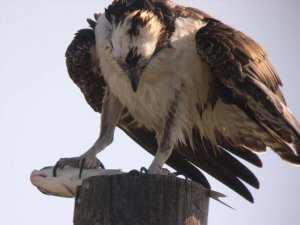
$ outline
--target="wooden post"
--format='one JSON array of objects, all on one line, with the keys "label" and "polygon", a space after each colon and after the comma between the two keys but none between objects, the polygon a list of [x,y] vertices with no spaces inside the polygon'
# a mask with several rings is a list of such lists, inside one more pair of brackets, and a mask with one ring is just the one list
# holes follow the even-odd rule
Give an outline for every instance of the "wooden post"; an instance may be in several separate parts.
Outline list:
[{"label": "wooden post", "polygon": [[92,177],[85,180],[78,192],[75,202],[74,225],[207,225],[209,198],[208,190],[196,183],[172,176],[137,174],[130,174]]}]

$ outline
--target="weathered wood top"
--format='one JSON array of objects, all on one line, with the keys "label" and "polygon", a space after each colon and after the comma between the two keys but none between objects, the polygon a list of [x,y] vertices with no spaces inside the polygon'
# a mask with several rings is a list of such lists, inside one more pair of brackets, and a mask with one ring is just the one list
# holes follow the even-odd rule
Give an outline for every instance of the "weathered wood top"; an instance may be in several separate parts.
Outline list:
[{"label": "weathered wood top", "polygon": [[74,225],[170,225],[206,225],[207,221],[209,200],[209,190],[196,183],[173,176],[138,174],[128,174],[93,177],[86,179],[78,192],[75,204],[74,221]]}]

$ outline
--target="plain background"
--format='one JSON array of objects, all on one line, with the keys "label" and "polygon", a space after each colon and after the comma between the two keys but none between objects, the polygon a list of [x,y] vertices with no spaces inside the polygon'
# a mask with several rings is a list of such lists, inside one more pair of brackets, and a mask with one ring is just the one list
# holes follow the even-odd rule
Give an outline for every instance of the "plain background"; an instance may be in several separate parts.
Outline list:
[{"label": "plain background", "polygon": [[[0,147],[1,151],[0,170],[0,225],[33,225],[72,224],[73,200],[42,195],[29,181],[31,170],[53,164],[61,157],[79,156],[94,143],[99,132],[99,116],[88,106],[79,90],[68,77],[65,64],[64,52],[77,30],[88,26],[84,19],[93,16],[94,12],[100,12],[111,3],[111,0],[93,0],[89,1],[69,0],[52,1],[38,0],[0,0]],[[183,1],[177,0],[178,3],[197,7],[213,15],[224,22],[244,32],[259,42],[267,51],[270,59],[283,81],[283,91],[289,106],[296,118],[300,119],[299,93],[300,77],[299,71],[300,57],[300,2],[296,0],[253,0],[249,1],[231,0],[207,0]],[[250,166],[261,182],[261,188],[257,190],[250,189],[255,197],[255,204],[249,203],[220,183],[209,177],[214,190],[220,191],[229,196],[223,200],[238,210],[234,211],[212,200],[210,205],[209,224],[238,225],[288,224],[293,225],[299,224],[300,218],[299,192],[300,188],[300,169],[283,162],[269,150],[268,153],[261,156],[264,163],[264,169],[258,169]],[[152,158],[118,129],[113,144],[99,156],[107,168],[120,168],[127,171],[149,165]]]}]

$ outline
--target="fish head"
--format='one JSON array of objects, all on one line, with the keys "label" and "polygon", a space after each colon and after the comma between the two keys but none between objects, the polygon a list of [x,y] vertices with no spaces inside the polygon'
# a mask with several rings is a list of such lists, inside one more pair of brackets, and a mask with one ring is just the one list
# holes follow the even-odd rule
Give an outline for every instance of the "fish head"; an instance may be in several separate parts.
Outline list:
[{"label": "fish head", "polygon": [[69,168],[63,169],[57,169],[56,175],[54,178],[53,173],[53,168],[55,167],[44,167],[43,169],[37,170],[32,171],[30,178],[32,184],[37,187],[38,190],[44,194],[49,195],[71,198],[75,196],[77,186],[81,184],[81,180],[79,178],[77,173],[77,177],[73,172],[67,169]]}]

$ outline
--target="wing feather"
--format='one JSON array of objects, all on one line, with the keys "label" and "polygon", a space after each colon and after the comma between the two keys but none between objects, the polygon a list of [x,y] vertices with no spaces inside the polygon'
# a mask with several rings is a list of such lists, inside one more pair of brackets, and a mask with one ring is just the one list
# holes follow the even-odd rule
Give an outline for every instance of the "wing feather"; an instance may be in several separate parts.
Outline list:
[{"label": "wing feather", "polygon": [[95,40],[94,31],[91,29],[83,29],[78,31],[75,35],[75,37],[68,47],[65,54],[66,58],[66,63],[68,71],[70,77],[73,81],[81,90],[86,100],[91,107],[97,112],[101,112],[102,104],[102,100],[104,96],[104,90],[106,85],[102,75],[101,77],[101,71],[100,67],[97,67],[95,62],[97,61],[95,51]]},{"label": "wing feather", "polygon": [[[189,148],[183,145],[180,149],[175,149],[175,151],[179,151],[181,155],[194,164],[215,178],[223,183],[242,196],[249,201],[252,202],[254,201],[251,194],[247,188],[241,181],[238,176],[235,168],[231,167],[226,167],[230,164],[229,162],[225,163],[223,161],[225,157],[221,153],[218,158],[214,155],[208,155],[206,151],[197,151],[197,155]],[[249,179],[245,178],[242,180],[246,180],[254,186],[259,186],[258,182],[255,176],[246,168],[244,169],[248,171],[250,175]],[[226,160],[237,162],[236,158],[229,156]],[[253,182],[252,180],[253,177]]]},{"label": "wing feather", "polygon": [[[206,18],[207,25],[199,30],[196,35],[197,50],[202,60],[207,63],[213,74],[213,80],[219,95],[225,104],[236,106],[254,123],[258,125],[256,129],[260,131],[260,135],[248,132],[244,133],[248,126],[237,127],[236,136],[240,136],[240,139],[236,145],[244,145],[251,149],[256,150],[265,146],[270,147],[283,159],[296,164],[300,164],[300,126],[288,109],[283,98],[279,88],[281,84],[279,77],[272,66],[269,62],[263,49],[257,43],[247,36],[240,32],[214,19]],[[232,110],[233,115],[239,120],[242,114],[239,110]],[[251,140],[251,136],[257,139],[262,141],[256,142]],[[248,139],[248,143],[244,134],[249,134]],[[293,148],[289,147],[288,143],[292,144]],[[236,123],[233,119],[231,123]]]}]

